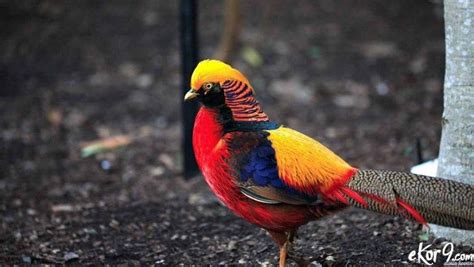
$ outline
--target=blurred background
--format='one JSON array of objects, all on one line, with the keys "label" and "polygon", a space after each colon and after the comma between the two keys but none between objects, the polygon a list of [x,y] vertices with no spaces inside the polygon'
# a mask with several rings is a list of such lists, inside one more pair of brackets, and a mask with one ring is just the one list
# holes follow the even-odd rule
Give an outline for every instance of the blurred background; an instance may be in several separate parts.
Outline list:
[{"label": "blurred background", "polygon": [[[265,233],[235,217],[215,200],[200,177],[183,180],[181,144],[182,140],[181,109],[182,99],[179,30],[179,1],[62,1],[44,0],[4,1],[0,2],[0,150],[0,263],[156,263],[160,264],[197,263],[274,263],[277,252]],[[405,170],[417,163],[420,150],[424,160],[436,157],[439,145],[444,67],[444,30],[442,5],[433,1],[332,0],[306,1],[246,1],[241,1],[239,35],[230,54],[229,62],[246,74],[254,87],[265,111],[273,119],[318,139],[354,165],[360,167]],[[394,263],[406,261],[406,254],[416,248],[420,238],[439,242],[421,234],[416,225],[401,218],[394,218],[351,209],[343,213],[305,227],[302,231],[309,233],[297,244],[304,253],[318,257],[319,262]],[[200,59],[214,56],[223,31],[224,1],[200,0],[197,5]],[[119,135],[120,148],[105,151],[87,150],[93,140],[116,142]]]}]

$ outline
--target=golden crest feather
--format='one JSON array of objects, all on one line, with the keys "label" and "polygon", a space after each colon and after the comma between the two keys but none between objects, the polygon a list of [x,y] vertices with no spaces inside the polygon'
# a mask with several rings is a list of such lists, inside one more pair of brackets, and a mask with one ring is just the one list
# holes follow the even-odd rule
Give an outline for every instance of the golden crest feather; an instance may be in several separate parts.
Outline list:
[{"label": "golden crest feather", "polygon": [[242,82],[246,84],[251,87],[250,83],[244,75],[239,71],[233,68],[229,65],[223,62],[218,60],[207,59],[200,62],[196,67],[191,77],[191,88],[195,90],[199,90],[203,84],[207,82],[211,82],[218,83],[222,85],[224,81],[230,80],[234,80]]}]

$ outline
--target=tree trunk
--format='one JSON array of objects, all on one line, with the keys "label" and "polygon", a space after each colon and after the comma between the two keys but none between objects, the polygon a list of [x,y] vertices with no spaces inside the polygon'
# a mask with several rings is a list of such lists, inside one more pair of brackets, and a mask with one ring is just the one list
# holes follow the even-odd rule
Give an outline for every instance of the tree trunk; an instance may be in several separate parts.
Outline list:
[{"label": "tree trunk", "polygon": [[[442,121],[442,132],[439,157],[438,176],[474,185],[474,0],[444,0],[445,31],[446,47],[446,69],[444,87],[444,109]],[[465,231],[432,225],[431,228],[436,236],[443,237],[458,242],[474,244],[474,231]]]}]

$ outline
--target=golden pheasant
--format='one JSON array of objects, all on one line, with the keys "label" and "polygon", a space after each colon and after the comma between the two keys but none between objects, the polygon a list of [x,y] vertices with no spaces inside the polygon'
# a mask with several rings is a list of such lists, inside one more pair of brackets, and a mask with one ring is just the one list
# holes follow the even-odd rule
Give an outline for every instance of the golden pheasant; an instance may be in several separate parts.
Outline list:
[{"label": "golden pheasant", "polygon": [[442,179],[394,171],[374,170],[364,170],[353,167],[327,148],[312,138],[270,120],[264,112],[255,97],[255,91],[243,74],[229,65],[217,60],[204,60],[197,65],[191,77],[191,88],[184,98],[187,101],[195,99],[201,102],[202,106],[196,118],[193,133],[193,146],[198,165],[211,189],[224,204],[236,214],[253,224],[266,229],[280,248],[280,266],[285,266],[288,250],[294,235],[299,226],[351,205],[361,208],[392,215],[400,214],[424,224],[428,222],[464,229],[474,229],[473,186]]}]

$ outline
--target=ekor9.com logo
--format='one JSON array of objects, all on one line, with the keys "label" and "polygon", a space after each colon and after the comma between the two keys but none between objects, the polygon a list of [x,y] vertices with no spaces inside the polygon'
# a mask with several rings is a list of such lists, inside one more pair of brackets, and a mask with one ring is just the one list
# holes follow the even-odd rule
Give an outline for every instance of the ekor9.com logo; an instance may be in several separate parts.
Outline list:
[{"label": "ekor9.com logo", "polygon": [[454,244],[450,242],[446,243],[441,249],[430,249],[432,245],[430,244],[423,246],[423,242],[420,242],[417,250],[411,251],[408,255],[408,259],[409,261],[423,264],[428,265],[432,265],[440,260],[441,257],[446,257],[445,265],[469,265],[474,264],[474,253],[469,254],[461,253],[454,253]]}]

